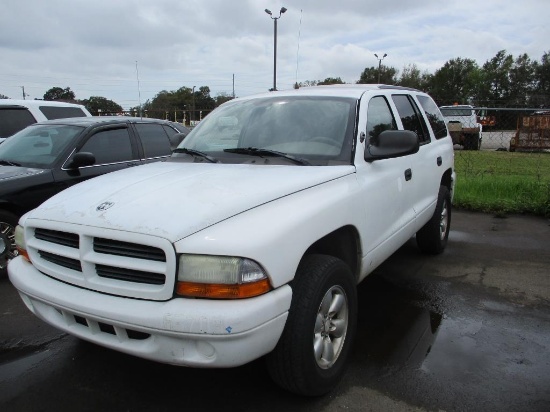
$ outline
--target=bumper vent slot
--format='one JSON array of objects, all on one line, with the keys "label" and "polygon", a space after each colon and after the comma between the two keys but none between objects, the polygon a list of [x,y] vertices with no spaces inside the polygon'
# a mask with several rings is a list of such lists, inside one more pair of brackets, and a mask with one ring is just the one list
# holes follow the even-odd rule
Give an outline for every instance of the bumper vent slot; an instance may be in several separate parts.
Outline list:
[{"label": "bumper vent slot", "polygon": [[94,252],[134,258],[165,262],[166,262],[166,257],[162,249],[146,245],[130,243],[131,242],[124,242],[101,238],[94,238]]},{"label": "bumper vent slot", "polygon": [[137,283],[156,285],[163,285],[165,282],[165,274],[145,272],[111,266],[101,265],[96,265],[96,269],[97,275],[101,277],[125,281]]},{"label": "bumper vent slot", "polygon": [[77,234],[58,231],[38,228],[35,228],[35,236],[36,238],[44,241],[74,248],[79,248],[79,237]]},{"label": "bumper vent slot", "polygon": [[42,259],[60,266],[65,267],[82,273],[82,269],[80,261],[43,251],[37,251]]},{"label": "bumper vent slot", "polygon": [[[77,315],[72,315],[76,323],[89,328],[97,325],[102,333],[119,336],[114,326],[106,323],[100,322],[96,322]],[[133,340],[144,340],[148,339],[151,335],[147,333],[129,329],[119,329],[119,330],[122,335],[121,337],[124,337],[123,333],[126,332],[128,339]]]}]

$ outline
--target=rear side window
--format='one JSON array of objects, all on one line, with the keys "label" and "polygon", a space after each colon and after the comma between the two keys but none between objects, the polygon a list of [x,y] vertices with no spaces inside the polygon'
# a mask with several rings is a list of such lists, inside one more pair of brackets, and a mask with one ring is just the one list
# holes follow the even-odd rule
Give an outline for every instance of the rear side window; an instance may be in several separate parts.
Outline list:
[{"label": "rear side window", "polygon": [[427,126],[424,121],[416,104],[409,95],[392,95],[392,99],[396,106],[405,130],[409,130],[415,132],[419,139],[420,144],[431,141],[428,133]]},{"label": "rear side window", "polygon": [[121,162],[131,160],[133,159],[133,155],[129,132],[127,128],[120,128],[101,131],[91,136],[80,150],[80,152],[91,152],[96,158],[96,165]]},{"label": "rear side window", "polygon": [[419,101],[421,105],[424,110],[436,139],[443,138],[447,136],[447,130],[445,121],[438,107],[430,97],[426,96],[417,96]]},{"label": "rear side window", "polygon": [[40,110],[48,120],[58,119],[62,118],[81,117],[85,117],[86,113],[82,109],[78,107],[67,107],[45,106],[40,106],[39,108]]},{"label": "rear side window", "polygon": [[34,117],[27,109],[9,108],[0,108],[0,138],[5,138],[10,136],[30,125],[36,123],[36,119]]},{"label": "rear side window", "polygon": [[150,158],[163,156],[167,156],[171,154],[171,148],[170,141],[163,127],[159,124],[143,124],[137,123],[135,126],[140,137],[142,144],[145,158]]}]

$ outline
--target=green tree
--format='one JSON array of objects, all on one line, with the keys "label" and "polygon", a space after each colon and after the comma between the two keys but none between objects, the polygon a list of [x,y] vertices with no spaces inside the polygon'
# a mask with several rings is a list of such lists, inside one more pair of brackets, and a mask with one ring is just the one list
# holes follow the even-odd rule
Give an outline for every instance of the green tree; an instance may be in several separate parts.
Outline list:
[{"label": "green tree", "polygon": [[43,99],[47,101],[58,101],[75,102],[75,95],[73,91],[68,87],[64,89],[60,87],[53,87],[44,93]]},{"label": "green tree", "polygon": [[345,84],[345,82],[339,77],[335,78],[331,77],[326,77],[325,80],[317,82],[317,85],[322,85],[341,84]]},{"label": "green tree", "polygon": [[380,67],[380,82],[379,79],[379,68],[375,67],[365,68],[363,72],[361,73],[360,78],[357,82],[359,84],[388,84],[392,85],[397,83],[397,74],[398,72],[395,68],[382,65]]},{"label": "green tree", "polygon": [[119,114],[123,112],[123,108],[118,104],[113,101],[108,99],[104,97],[96,96],[92,96],[88,99],[82,100],[81,102],[92,114],[97,115],[114,115]]},{"label": "green tree", "polygon": [[550,107],[550,52],[545,52],[541,59],[540,65],[537,61],[535,65],[535,85],[534,90],[530,98],[530,105],[533,107],[542,107],[546,108]]},{"label": "green tree", "polygon": [[396,84],[400,86],[413,88],[425,91],[428,91],[432,79],[432,75],[427,72],[421,73],[416,64],[410,64],[405,66]]},{"label": "green tree", "polygon": [[528,106],[529,97],[533,94],[536,87],[535,77],[536,67],[536,63],[530,59],[527,54],[522,54],[516,58],[510,70],[509,76],[510,80],[510,92],[509,103],[516,107]]},{"label": "green tree", "polygon": [[471,103],[477,92],[479,73],[479,67],[475,61],[471,59],[455,58],[446,62],[443,67],[437,70],[432,77],[428,87],[430,92],[439,105],[458,103],[463,104]]},{"label": "green tree", "polygon": [[511,95],[511,80],[510,76],[511,70],[514,64],[514,60],[512,55],[506,54],[506,50],[500,50],[492,59],[487,61],[482,67],[482,79],[479,89],[478,99],[482,104],[491,105],[508,105]]},{"label": "green tree", "polygon": [[215,98],[216,106],[218,106],[224,103],[233,99],[235,97],[224,92],[220,92],[222,93],[218,93]]}]

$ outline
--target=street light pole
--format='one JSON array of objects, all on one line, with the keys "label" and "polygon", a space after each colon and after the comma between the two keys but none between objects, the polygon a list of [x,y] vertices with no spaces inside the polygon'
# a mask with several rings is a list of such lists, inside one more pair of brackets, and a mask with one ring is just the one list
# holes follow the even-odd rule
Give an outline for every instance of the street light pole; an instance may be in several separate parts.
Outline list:
[{"label": "street light pole", "polygon": [[382,57],[383,58],[379,58],[377,54],[374,54],[377,59],[379,60],[378,77],[378,84],[380,84],[381,68],[381,63],[383,59],[387,56],[386,52]]},{"label": "street light pole", "polygon": [[193,86],[192,91],[192,111],[190,117],[190,125],[193,120],[194,122],[194,117],[195,117],[194,113],[195,109],[195,87],[197,86]]},{"label": "street light pole", "polygon": [[272,13],[269,9],[265,9],[265,11],[271,18],[274,22],[274,59],[273,80],[273,86],[272,91],[276,91],[277,90],[276,85],[276,72],[277,50],[277,22],[279,18],[280,20],[281,15],[285,13],[288,10],[284,7],[280,8],[280,13],[278,17],[273,17]]}]

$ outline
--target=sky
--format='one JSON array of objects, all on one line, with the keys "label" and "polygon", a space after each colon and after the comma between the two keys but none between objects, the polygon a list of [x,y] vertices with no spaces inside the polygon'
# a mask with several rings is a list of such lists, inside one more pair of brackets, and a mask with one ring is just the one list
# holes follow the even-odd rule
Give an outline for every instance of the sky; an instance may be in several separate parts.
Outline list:
[{"label": "sky", "polygon": [[0,94],[16,99],[23,99],[23,87],[27,99],[41,99],[46,91],[53,87],[70,88],[80,100],[98,95],[114,101],[127,110],[154,98],[161,91],[174,91],[182,87],[209,86],[212,98],[219,94],[243,96],[264,92],[273,86],[274,46],[274,21],[263,9],[270,9],[276,18],[282,6],[288,10],[277,21],[277,89],[291,89],[295,83],[337,77],[348,83],[356,83],[365,67],[378,67],[379,61],[373,54],[387,55],[381,63],[399,70],[413,64],[422,71],[433,73],[451,59],[461,57],[475,60],[480,66],[503,49],[515,57],[526,52],[531,59],[540,61],[543,54],[550,51],[550,0],[420,0],[140,0],[0,0]]}]

